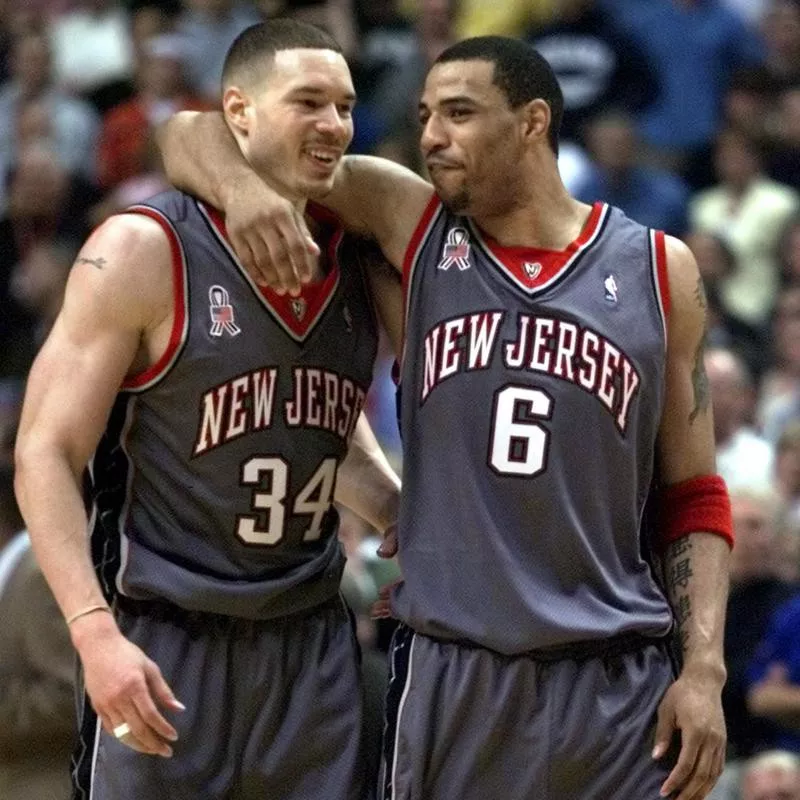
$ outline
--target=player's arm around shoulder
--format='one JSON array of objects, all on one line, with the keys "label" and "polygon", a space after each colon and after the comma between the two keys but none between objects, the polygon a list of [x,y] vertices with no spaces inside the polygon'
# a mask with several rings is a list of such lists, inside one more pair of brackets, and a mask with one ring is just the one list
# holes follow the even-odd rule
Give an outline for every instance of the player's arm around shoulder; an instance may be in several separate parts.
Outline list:
[{"label": "player's arm around shoulder", "polygon": [[337,214],[348,228],[374,238],[391,264],[402,272],[404,257],[415,230],[434,194],[433,187],[410,169],[386,159],[372,156],[346,156],[340,165],[332,192],[321,201]]},{"label": "player's arm around shoulder", "polygon": [[679,759],[663,787],[663,793],[684,800],[707,797],[724,765],[726,735],[720,695],[726,676],[722,648],[728,588],[728,566],[730,543],[730,507],[725,485],[716,474],[712,411],[709,386],[703,361],[708,309],[698,267],[689,249],[677,239],[666,237],[665,247],[670,299],[667,336],[664,407],[658,437],[658,464],[661,480],[658,544],[662,548],[666,587],[677,626],[683,664],[680,676],[666,694],[659,709],[654,756],[663,758],[675,733],[680,730],[681,748]]}]

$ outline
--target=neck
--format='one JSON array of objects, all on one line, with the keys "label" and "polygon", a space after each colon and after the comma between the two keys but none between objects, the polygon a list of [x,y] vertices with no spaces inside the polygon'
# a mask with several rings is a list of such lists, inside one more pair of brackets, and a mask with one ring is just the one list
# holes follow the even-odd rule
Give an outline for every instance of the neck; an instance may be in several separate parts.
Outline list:
[{"label": "neck", "polygon": [[545,178],[527,182],[527,192],[519,204],[496,214],[490,213],[475,215],[475,222],[482,230],[503,246],[511,246],[561,250],[568,246],[580,233],[591,211],[591,207],[572,198],[561,181],[556,170],[548,177],[548,171],[542,171]]}]

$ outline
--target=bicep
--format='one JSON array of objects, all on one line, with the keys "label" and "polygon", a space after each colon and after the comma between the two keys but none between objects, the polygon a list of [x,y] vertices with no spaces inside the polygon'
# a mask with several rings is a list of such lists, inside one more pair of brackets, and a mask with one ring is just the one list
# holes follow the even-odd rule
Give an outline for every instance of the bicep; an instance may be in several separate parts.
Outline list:
[{"label": "bicep", "polygon": [[29,377],[19,434],[19,446],[38,445],[58,448],[66,453],[73,469],[78,470],[85,464],[99,440],[115,396],[138,347],[138,337],[135,332],[123,329],[97,329],[96,325],[89,325],[93,330],[80,331],[80,315],[65,310],[57,320],[51,333],[35,361]]},{"label": "bicep", "polygon": [[673,484],[701,475],[712,474],[716,471],[712,412],[709,386],[704,364],[704,353],[707,311],[702,283],[695,261],[685,246],[673,239],[668,239],[667,251],[671,301],[665,374],[665,397],[658,437],[658,458],[660,474],[664,483]]},{"label": "bicep", "polygon": [[61,311],[30,372],[18,438],[18,450],[56,450],[67,458],[73,470],[82,469],[101,436],[116,395],[137,354],[154,307],[150,293],[164,287],[158,274],[169,271],[168,245],[156,223],[144,218],[123,220],[118,218],[98,230],[83,247],[69,277]]}]

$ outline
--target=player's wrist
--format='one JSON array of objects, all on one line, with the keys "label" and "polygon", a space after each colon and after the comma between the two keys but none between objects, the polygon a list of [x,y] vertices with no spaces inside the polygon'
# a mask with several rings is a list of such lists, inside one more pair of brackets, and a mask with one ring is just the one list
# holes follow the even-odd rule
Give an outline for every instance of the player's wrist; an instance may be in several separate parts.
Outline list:
[{"label": "player's wrist", "polygon": [[68,625],[72,643],[80,656],[87,647],[91,648],[95,646],[98,639],[106,638],[116,635],[121,635],[115,619],[109,608],[107,613],[103,613],[99,608],[94,612],[78,616]]},{"label": "player's wrist", "polygon": [[717,685],[721,688],[727,679],[727,672],[723,658],[717,655],[705,654],[686,656],[680,676]]}]

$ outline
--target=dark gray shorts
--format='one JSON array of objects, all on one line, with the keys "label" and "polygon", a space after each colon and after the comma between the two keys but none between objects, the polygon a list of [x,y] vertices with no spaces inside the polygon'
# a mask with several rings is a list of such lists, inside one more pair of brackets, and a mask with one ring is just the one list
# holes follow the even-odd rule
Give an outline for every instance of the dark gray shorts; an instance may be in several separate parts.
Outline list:
[{"label": "dark gray shorts", "polygon": [[73,764],[76,794],[82,800],[318,800],[364,800],[366,777],[361,763],[362,697],[358,651],[349,614],[343,602],[337,598],[309,614],[268,621],[226,620],[198,613],[176,619],[170,614],[117,613],[122,632],[156,662],[186,711],[168,715],[179,734],[171,760],[137,753],[104,732],[86,702],[80,749]]},{"label": "dark gray shorts", "polygon": [[434,640],[401,626],[396,633],[390,653],[390,681],[387,699],[384,757],[379,794],[389,800],[659,800],[659,790],[674,763],[674,755],[660,762],[652,761],[657,706],[676,674],[665,642],[648,642],[631,651],[580,660],[539,661],[529,656],[508,657],[480,648]]}]

